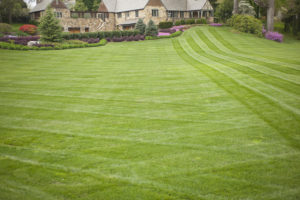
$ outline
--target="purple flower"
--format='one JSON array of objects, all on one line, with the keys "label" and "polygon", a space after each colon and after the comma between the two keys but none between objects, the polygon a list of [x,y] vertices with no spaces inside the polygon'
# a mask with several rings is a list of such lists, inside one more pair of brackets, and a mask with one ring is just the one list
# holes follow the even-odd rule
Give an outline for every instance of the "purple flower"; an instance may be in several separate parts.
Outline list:
[{"label": "purple flower", "polygon": [[267,32],[265,35],[265,37],[266,39],[275,41],[279,42],[283,42],[283,35],[277,32]]},{"label": "purple flower", "polygon": [[159,32],[158,35],[158,37],[163,36],[169,36],[170,34],[171,33]]},{"label": "purple flower", "polygon": [[211,23],[210,26],[212,26],[219,27],[223,25],[219,23],[218,23]]}]

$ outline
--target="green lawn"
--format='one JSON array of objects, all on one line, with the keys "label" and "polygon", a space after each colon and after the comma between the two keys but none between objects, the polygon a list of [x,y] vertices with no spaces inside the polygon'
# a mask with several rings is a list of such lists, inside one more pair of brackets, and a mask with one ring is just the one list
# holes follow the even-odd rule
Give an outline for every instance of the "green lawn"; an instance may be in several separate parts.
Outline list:
[{"label": "green lawn", "polygon": [[191,29],[178,38],[139,42],[110,43],[104,47],[55,51],[20,51],[0,50],[0,200],[29,200],[42,199],[77,200],[190,199],[217,200],[234,199],[255,200],[300,199],[300,42],[290,40],[281,44],[245,34],[234,34],[227,28],[200,27]]}]

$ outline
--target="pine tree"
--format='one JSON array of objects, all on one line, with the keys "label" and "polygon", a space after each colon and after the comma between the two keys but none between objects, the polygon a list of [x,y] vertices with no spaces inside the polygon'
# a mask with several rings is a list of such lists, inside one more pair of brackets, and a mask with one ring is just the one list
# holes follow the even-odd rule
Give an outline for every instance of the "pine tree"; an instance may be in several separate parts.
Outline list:
[{"label": "pine tree", "polygon": [[53,12],[51,8],[49,6],[46,11],[46,14],[42,17],[40,21],[39,30],[41,34],[41,37],[42,41],[51,42],[60,42],[62,38],[62,28],[59,23],[59,20],[55,17]]},{"label": "pine tree", "polygon": [[139,19],[135,27],[135,30],[138,30],[140,34],[144,35],[145,33],[146,25],[144,24],[142,19]]},{"label": "pine tree", "polygon": [[158,32],[158,28],[157,27],[152,20],[150,20],[146,29],[146,35],[149,36],[157,36]]}]

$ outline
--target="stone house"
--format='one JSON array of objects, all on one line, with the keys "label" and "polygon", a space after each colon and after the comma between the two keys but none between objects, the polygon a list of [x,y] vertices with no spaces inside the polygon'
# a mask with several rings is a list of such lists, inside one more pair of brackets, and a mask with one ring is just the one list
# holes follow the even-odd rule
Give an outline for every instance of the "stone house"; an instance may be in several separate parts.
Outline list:
[{"label": "stone house", "polygon": [[101,0],[98,11],[88,12],[82,12],[72,11],[71,6],[70,5],[74,4],[74,0],[37,0],[37,4],[30,12],[32,19],[39,20],[48,6],[52,7],[57,18],[59,18],[60,22],[63,27],[65,32],[90,32],[101,31],[124,30],[128,30],[133,29],[139,18],[142,19],[147,24],[151,19],[156,24],[163,21],[172,21],[174,22],[183,19],[205,18],[209,21],[213,21],[213,9],[209,1],[210,0]]}]

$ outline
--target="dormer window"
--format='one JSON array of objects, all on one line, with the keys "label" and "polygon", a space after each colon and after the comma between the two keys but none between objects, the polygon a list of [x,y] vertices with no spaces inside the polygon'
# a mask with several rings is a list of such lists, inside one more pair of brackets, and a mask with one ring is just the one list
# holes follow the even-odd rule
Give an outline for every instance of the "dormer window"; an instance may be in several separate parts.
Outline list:
[{"label": "dormer window", "polygon": [[54,12],[55,17],[58,18],[62,18],[62,12]]}]

